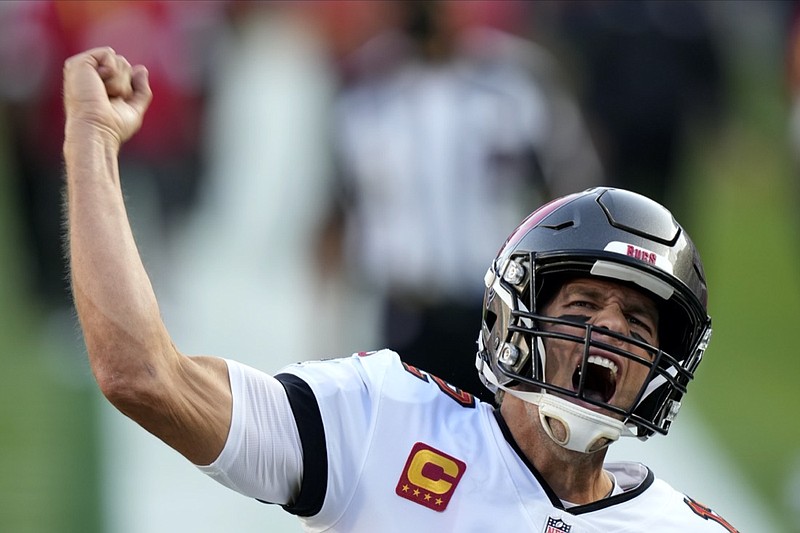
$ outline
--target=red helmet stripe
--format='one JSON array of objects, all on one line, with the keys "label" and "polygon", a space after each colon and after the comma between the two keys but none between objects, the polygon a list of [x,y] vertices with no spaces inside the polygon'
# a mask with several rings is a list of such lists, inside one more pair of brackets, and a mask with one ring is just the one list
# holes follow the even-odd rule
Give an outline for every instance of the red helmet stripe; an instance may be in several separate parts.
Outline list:
[{"label": "red helmet stripe", "polygon": [[560,207],[575,198],[586,193],[576,193],[558,198],[542,206],[527,217],[513,232],[506,240],[499,250],[498,257],[503,256],[505,252],[509,247],[513,248],[531,229],[535,227],[545,218]]}]

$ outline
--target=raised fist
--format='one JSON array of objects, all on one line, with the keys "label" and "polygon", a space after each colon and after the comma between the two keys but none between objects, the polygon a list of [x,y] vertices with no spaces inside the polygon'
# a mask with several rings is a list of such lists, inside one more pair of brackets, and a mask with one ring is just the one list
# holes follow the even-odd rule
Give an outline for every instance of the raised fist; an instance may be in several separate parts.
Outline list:
[{"label": "raised fist", "polygon": [[152,97],[152,93],[149,86],[147,69],[142,65],[131,66],[127,60],[108,46],[89,50],[67,59],[64,65],[64,102],[66,117],[66,141],[72,133],[84,135],[97,132],[102,135],[108,135],[120,145],[132,136],[141,126],[143,117]]}]

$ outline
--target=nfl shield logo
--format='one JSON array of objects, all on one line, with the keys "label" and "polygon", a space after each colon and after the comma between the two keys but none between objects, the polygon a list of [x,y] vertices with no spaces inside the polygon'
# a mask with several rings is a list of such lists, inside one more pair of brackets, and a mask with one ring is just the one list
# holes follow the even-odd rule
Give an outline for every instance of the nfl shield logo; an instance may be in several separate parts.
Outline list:
[{"label": "nfl shield logo", "polygon": [[571,529],[571,526],[566,524],[564,521],[559,518],[554,518],[550,517],[548,519],[546,527],[543,533],[569,533]]}]

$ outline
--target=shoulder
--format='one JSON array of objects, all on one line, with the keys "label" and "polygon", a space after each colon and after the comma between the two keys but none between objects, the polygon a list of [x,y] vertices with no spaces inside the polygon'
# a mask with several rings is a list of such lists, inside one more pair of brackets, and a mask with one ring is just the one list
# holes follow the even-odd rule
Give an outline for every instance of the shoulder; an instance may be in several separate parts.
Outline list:
[{"label": "shoulder", "polygon": [[318,398],[349,393],[357,393],[375,398],[385,396],[395,399],[408,399],[420,404],[437,400],[444,395],[464,407],[474,407],[477,402],[473,395],[460,390],[434,375],[403,362],[398,354],[393,351],[385,349],[373,352],[359,352],[349,357],[300,363],[284,369],[283,374],[291,374],[306,382]]},{"label": "shoulder", "polygon": [[[286,389],[297,423],[304,452],[304,484],[311,496],[304,499],[301,488],[300,506],[296,503],[289,511],[307,517],[307,523],[319,525],[320,530],[342,519],[343,513],[354,516],[364,513],[371,516],[371,512],[364,511],[367,501],[374,501],[389,479],[399,474],[412,456],[436,466],[443,462],[449,467],[455,465],[460,473],[464,471],[464,441],[477,438],[467,422],[486,414],[469,406],[477,407],[477,400],[430,374],[403,363],[396,352],[382,350],[374,353],[362,353],[343,358],[292,365],[276,376]],[[484,441],[470,449],[485,450]],[[396,498],[395,491],[389,491],[387,497]],[[310,463],[315,457],[321,459],[315,464]]]},{"label": "shoulder", "polygon": [[359,352],[347,357],[307,361],[294,364],[283,369],[277,377],[283,381],[282,376],[290,375],[295,376],[307,383],[314,391],[316,396],[324,396],[330,394],[339,394],[345,391],[360,390],[366,391],[380,386],[389,374],[396,372],[401,363],[397,354],[390,350],[382,350],[374,352]]},{"label": "shoulder", "polygon": [[726,532],[736,533],[737,529],[729,522],[713,509],[697,500],[675,489],[662,480],[656,479],[653,488],[661,494],[664,500],[665,518],[672,526],[671,531],[686,531],[716,533],[722,533]]},{"label": "shoulder", "polygon": [[720,532],[725,531],[736,533],[737,529],[732,524],[726,520],[711,508],[686,495],[680,494],[681,501],[692,513],[685,512],[686,516],[687,524],[690,523],[691,527],[700,530],[700,524],[704,522],[704,527],[707,527],[708,531]]},{"label": "shoulder", "polygon": [[654,533],[663,533],[679,531],[690,531],[700,533],[714,533],[737,532],[734,527],[714,510],[677,490],[665,481],[656,477],[650,469],[639,463],[631,462],[607,463],[604,467],[614,474],[618,482],[625,492],[610,499],[614,503],[601,511],[602,519],[618,526],[625,523],[636,523],[641,524],[642,529]]}]

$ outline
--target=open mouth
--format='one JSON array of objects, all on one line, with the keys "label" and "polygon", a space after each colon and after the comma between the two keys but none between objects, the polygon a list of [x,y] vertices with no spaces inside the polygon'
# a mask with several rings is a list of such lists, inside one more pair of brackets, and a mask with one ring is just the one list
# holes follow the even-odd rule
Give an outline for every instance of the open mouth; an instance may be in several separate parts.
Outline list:
[{"label": "open mouth", "polygon": [[[596,355],[590,355],[587,362],[586,367],[583,386],[583,397],[589,400],[606,403],[613,397],[616,389],[618,366],[612,361],[604,357]],[[572,377],[572,384],[574,389],[578,391],[581,378],[581,366],[577,365]]]}]

